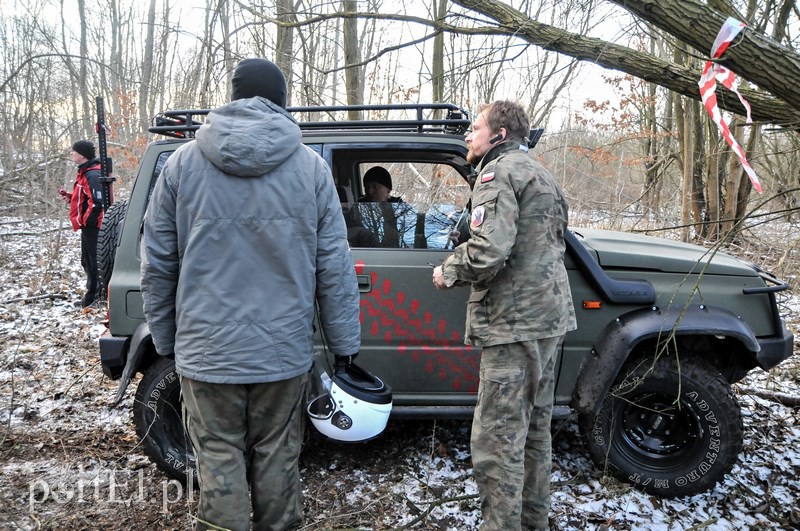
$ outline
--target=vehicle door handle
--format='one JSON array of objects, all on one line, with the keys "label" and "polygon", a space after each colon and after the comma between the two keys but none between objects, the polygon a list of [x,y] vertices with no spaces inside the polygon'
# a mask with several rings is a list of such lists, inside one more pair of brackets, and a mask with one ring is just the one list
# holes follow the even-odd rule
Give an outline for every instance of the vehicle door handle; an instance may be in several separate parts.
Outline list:
[{"label": "vehicle door handle", "polygon": [[357,275],[357,279],[359,292],[364,293],[369,293],[372,289],[372,282],[371,275]]}]

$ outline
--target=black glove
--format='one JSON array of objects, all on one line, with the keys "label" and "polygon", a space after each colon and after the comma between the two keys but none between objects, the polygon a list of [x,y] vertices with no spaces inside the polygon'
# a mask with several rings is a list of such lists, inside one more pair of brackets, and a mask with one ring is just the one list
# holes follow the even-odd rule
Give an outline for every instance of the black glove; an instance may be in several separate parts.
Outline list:
[{"label": "black glove", "polygon": [[358,353],[351,355],[334,355],[335,359],[334,368],[335,372],[339,372],[341,370],[345,370],[351,366]]}]

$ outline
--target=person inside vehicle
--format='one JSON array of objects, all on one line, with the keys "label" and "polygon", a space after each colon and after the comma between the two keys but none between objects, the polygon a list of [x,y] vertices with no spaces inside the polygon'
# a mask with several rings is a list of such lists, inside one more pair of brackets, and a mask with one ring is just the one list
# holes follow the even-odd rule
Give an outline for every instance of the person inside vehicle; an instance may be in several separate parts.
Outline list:
[{"label": "person inside vehicle", "polygon": [[362,223],[379,238],[381,248],[397,248],[401,246],[401,239],[398,227],[398,219],[397,204],[403,203],[402,198],[390,196],[393,186],[391,176],[387,170],[380,166],[373,166],[363,176],[364,194],[358,199]]},{"label": "person inside vehicle", "polygon": [[359,200],[361,202],[385,202],[399,203],[403,200],[398,197],[394,197],[390,195],[393,187],[391,175],[386,169],[380,166],[374,166],[365,173],[363,178],[364,194]]},{"label": "person inside vehicle", "polygon": [[348,200],[346,189],[342,186],[337,186],[337,191],[342,208],[342,211],[347,229],[347,237],[350,248],[381,247],[380,242],[375,234],[371,231],[367,229],[361,224],[359,212],[355,205]]}]

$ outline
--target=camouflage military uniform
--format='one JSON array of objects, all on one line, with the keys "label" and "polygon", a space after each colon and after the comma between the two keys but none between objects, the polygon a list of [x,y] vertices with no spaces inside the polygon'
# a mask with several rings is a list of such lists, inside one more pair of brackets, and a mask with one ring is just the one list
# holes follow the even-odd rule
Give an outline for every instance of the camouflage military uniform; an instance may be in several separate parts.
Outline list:
[{"label": "camouflage military uniform", "polygon": [[250,496],[246,479],[248,471],[252,474],[251,482],[253,517],[253,528],[260,531],[297,529],[302,521],[302,502],[298,461],[302,443],[303,416],[308,374],[277,382],[250,384],[212,384],[181,377],[185,422],[193,447],[204,449],[196,453],[198,478],[203,487],[200,492],[196,530],[225,529],[250,531]]},{"label": "camouflage military uniform", "polygon": [[472,286],[467,312],[466,343],[483,347],[478,398],[473,424],[471,445],[475,477],[479,488],[484,530],[546,529],[548,525],[551,448],[550,424],[554,390],[554,368],[557,351],[565,333],[575,328],[575,318],[567,276],[563,261],[568,214],[567,202],[551,174],[529,156],[519,143],[506,142],[491,149],[482,160],[473,190],[469,241],[459,246],[442,266],[443,279],[448,286],[466,283]]}]

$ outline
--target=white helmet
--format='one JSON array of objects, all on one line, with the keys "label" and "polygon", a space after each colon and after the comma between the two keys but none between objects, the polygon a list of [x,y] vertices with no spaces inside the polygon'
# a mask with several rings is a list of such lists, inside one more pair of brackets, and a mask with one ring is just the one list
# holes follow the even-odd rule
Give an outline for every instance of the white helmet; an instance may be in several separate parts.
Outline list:
[{"label": "white helmet", "polygon": [[312,372],[312,389],[307,408],[307,412],[312,423],[321,434],[336,440],[350,442],[364,441],[376,437],[385,429],[392,407],[392,390],[377,377],[351,362],[343,366],[337,366],[332,378],[327,375],[319,361],[315,360],[315,366]]}]

